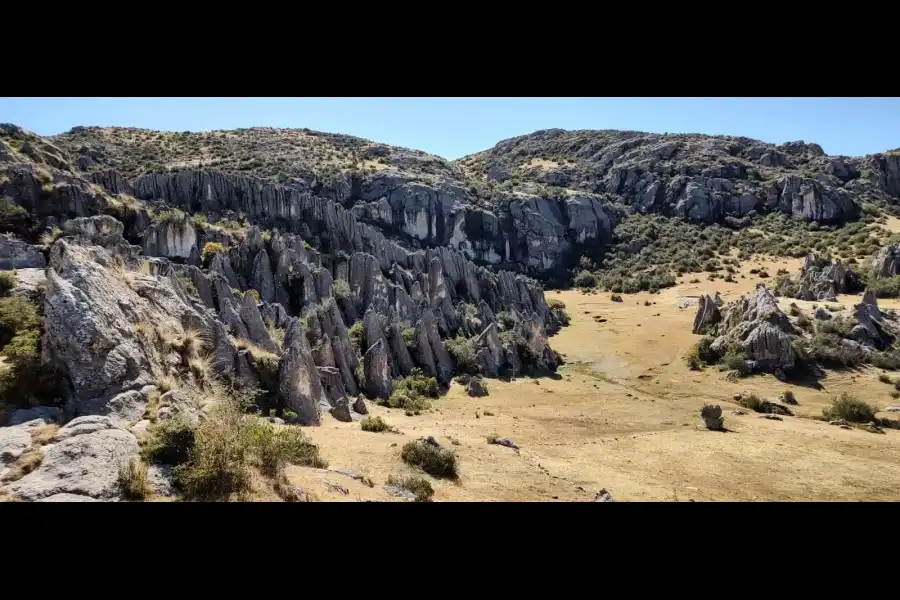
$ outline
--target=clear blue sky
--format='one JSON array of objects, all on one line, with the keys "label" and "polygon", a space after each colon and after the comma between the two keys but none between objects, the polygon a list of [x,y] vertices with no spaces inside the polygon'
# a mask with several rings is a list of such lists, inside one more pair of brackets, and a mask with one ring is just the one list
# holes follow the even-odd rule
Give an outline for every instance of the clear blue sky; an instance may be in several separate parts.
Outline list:
[{"label": "clear blue sky", "polygon": [[326,132],[345,133],[395,145],[420,149],[452,159],[488,148],[503,139],[549,128],[578,129],[623,129],[656,132],[742,135],[775,143],[798,140],[820,143],[828,154],[863,155],[900,147],[900,98],[503,98],[0,98],[0,122],[11,122],[42,135],[59,134],[77,125],[128,126],[162,130],[209,130],[261,126],[309,128]]}]

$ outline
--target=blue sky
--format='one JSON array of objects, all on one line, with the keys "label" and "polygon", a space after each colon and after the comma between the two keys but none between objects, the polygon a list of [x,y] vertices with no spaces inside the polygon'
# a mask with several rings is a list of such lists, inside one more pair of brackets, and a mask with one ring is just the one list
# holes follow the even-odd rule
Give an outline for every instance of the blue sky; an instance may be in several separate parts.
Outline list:
[{"label": "blue sky", "polygon": [[420,149],[452,159],[488,148],[503,139],[547,128],[580,129],[623,129],[656,132],[741,135],[776,143],[797,140],[819,143],[828,154],[863,155],[900,147],[900,98],[457,98],[0,98],[0,122],[11,122],[42,135],[55,135],[78,125],[130,126],[162,130],[211,130],[258,126],[305,127],[322,131],[350,134],[390,144]]}]

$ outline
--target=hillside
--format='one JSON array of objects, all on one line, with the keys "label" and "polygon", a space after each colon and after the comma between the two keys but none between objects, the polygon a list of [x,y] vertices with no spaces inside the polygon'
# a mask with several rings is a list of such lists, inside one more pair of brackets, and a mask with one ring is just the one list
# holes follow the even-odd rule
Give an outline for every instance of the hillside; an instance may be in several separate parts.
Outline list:
[{"label": "hillside", "polygon": [[[703,225],[716,224],[717,246],[726,233],[733,245],[751,250],[760,244],[760,231],[775,235],[775,253],[798,256],[838,226],[851,223],[850,235],[860,234],[872,220],[865,217],[881,209],[893,215],[900,191],[900,153],[890,152],[864,157],[827,156],[815,143],[793,142],[778,146],[740,137],[648,134],[639,132],[547,130],[503,141],[493,148],[451,163],[424,153],[345,136],[301,130],[256,129],[205,133],[164,133],[127,129],[80,128],[50,140],[68,152],[77,166],[91,174],[114,168],[128,179],[138,179],[141,174],[200,170],[221,172],[271,183],[280,183],[335,200],[352,211],[359,221],[380,227],[390,238],[410,248],[446,246],[459,250],[476,263],[521,272],[558,285],[566,285],[586,267],[606,289],[659,288],[671,285],[676,272],[697,267],[686,257],[678,261],[645,233],[659,226],[653,215],[682,217],[675,238],[697,237]],[[653,268],[652,276],[635,279],[632,273]],[[807,243],[789,243],[799,235],[810,238]],[[870,253],[867,247],[852,250],[860,255]]]},{"label": "hillside", "polygon": [[[337,134],[267,128],[199,133],[84,127],[48,139],[2,124],[0,141],[0,424],[0,497],[28,501],[283,499],[430,499],[459,500],[592,499],[610,484],[625,499],[690,499],[891,499],[895,481],[874,482],[862,475],[896,464],[896,420],[877,397],[895,398],[891,372],[900,368],[900,323],[890,298],[900,296],[900,153],[834,158],[813,143],[768,144],[744,138],[605,131],[542,131],[501,142],[489,150],[452,162],[424,153]],[[706,474],[703,460],[721,470],[739,462],[748,478]],[[773,444],[809,458],[769,460]],[[854,489],[835,491],[828,482],[851,478]],[[709,411],[736,406],[722,421]],[[546,294],[542,284],[576,288]]]}]

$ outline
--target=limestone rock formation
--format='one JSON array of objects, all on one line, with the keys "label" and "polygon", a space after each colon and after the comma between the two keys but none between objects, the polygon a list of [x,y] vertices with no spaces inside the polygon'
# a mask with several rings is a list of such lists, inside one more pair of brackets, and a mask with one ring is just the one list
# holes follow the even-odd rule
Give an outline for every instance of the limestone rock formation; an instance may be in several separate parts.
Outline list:
[{"label": "limestone rock formation", "polygon": [[719,322],[721,318],[716,301],[708,295],[699,297],[698,310],[694,320],[692,331],[695,334],[702,334]]},{"label": "limestone rock formation", "polygon": [[366,352],[364,358],[364,368],[366,384],[366,391],[369,396],[375,398],[389,398],[393,390],[393,386],[387,352],[383,339],[378,339]]},{"label": "limestone rock formation", "polygon": [[894,244],[881,248],[874,258],[874,264],[876,276],[880,278],[888,278],[896,276],[900,273],[900,244]]},{"label": "limestone rock formation", "polygon": [[37,246],[30,245],[10,234],[0,234],[0,271],[30,268],[44,268],[47,262]]}]

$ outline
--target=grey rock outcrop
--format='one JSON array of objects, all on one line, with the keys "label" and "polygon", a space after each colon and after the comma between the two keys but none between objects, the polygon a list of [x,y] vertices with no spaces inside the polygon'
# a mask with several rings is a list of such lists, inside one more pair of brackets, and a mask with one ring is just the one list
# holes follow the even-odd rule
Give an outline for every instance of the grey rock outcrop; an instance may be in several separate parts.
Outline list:
[{"label": "grey rock outcrop", "polygon": [[741,346],[746,354],[748,365],[755,369],[772,372],[781,376],[795,368],[797,356],[793,346],[794,331],[789,319],[779,308],[776,299],[768,289],[760,285],[751,297],[744,296],[722,307],[720,321],[708,331],[716,338],[711,346],[711,350],[721,355],[725,353],[729,347]]},{"label": "grey rock outcrop", "polygon": [[820,255],[813,253],[805,258],[801,271],[799,283],[799,290],[795,298],[810,301],[836,301],[838,294],[846,293],[850,285],[851,275],[850,271],[839,261],[833,262]]},{"label": "grey rock outcrop", "polygon": [[364,370],[366,382],[366,392],[370,397],[385,398],[389,398],[393,390],[393,385],[390,368],[388,360],[388,356],[383,339],[378,339],[366,352],[364,356]]},{"label": "grey rock outcrop", "polygon": [[240,312],[240,317],[246,327],[249,341],[266,350],[275,353],[279,352],[279,348],[272,339],[261,316],[256,302],[252,293],[245,293],[241,303]]},{"label": "grey rock outcrop", "polygon": [[881,248],[874,258],[874,264],[876,276],[880,278],[888,278],[896,276],[900,273],[900,244],[895,244]]},{"label": "grey rock outcrop", "polygon": [[118,498],[120,492],[117,483],[120,466],[138,454],[138,444],[135,436],[109,422],[88,424],[72,422],[69,435],[64,434],[65,427],[57,433],[58,442],[43,447],[43,460],[38,468],[21,479],[10,484],[9,489],[12,494],[21,499],[31,501],[39,500],[59,494],[72,494],[102,500],[112,500]]},{"label": "grey rock outcrop", "polygon": [[60,239],[52,246],[45,299],[45,333],[43,341],[43,359],[57,369],[69,384],[77,414],[106,414],[113,409],[107,404],[116,394],[144,387],[164,372],[160,359],[135,332],[135,325],[146,322],[180,333],[186,324],[198,324],[205,328],[211,325],[211,319],[185,302],[168,277],[149,276],[134,272],[117,274],[113,259],[104,249],[94,246],[79,246]]},{"label": "grey rock outcrop", "polygon": [[480,377],[471,377],[466,386],[466,392],[471,397],[482,397],[488,395],[488,393]]},{"label": "grey rock outcrop", "polygon": [[707,295],[699,297],[698,310],[695,317],[692,330],[692,334],[702,334],[717,324],[721,319],[717,304],[713,298]]},{"label": "grey rock outcrop", "polygon": [[42,268],[46,267],[46,261],[39,247],[28,244],[12,235],[8,234],[0,234],[0,271],[28,268]]},{"label": "grey rock outcrop", "polygon": [[275,302],[275,287],[274,278],[268,254],[265,250],[261,250],[257,254],[252,267],[251,286],[259,292],[261,302]]},{"label": "grey rock outcrop", "polygon": [[198,242],[197,232],[192,219],[186,216],[182,219],[167,221],[153,224],[145,231],[142,246],[144,254],[148,256],[175,257],[189,259]]},{"label": "grey rock outcrop", "polygon": [[299,423],[303,425],[320,425],[319,407],[329,405],[315,364],[298,319],[294,319],[289,326],[285,338],[285,350],[279,365],[279,395],[284,403],[285,409],[295,412]]},{"label": "grey rock outcrop", "polygon": [[334,406],[330,409],[330,413],[336,420],[344,422],[352,422],[352,416],[347,398],[341,398],[335,402]]}]

